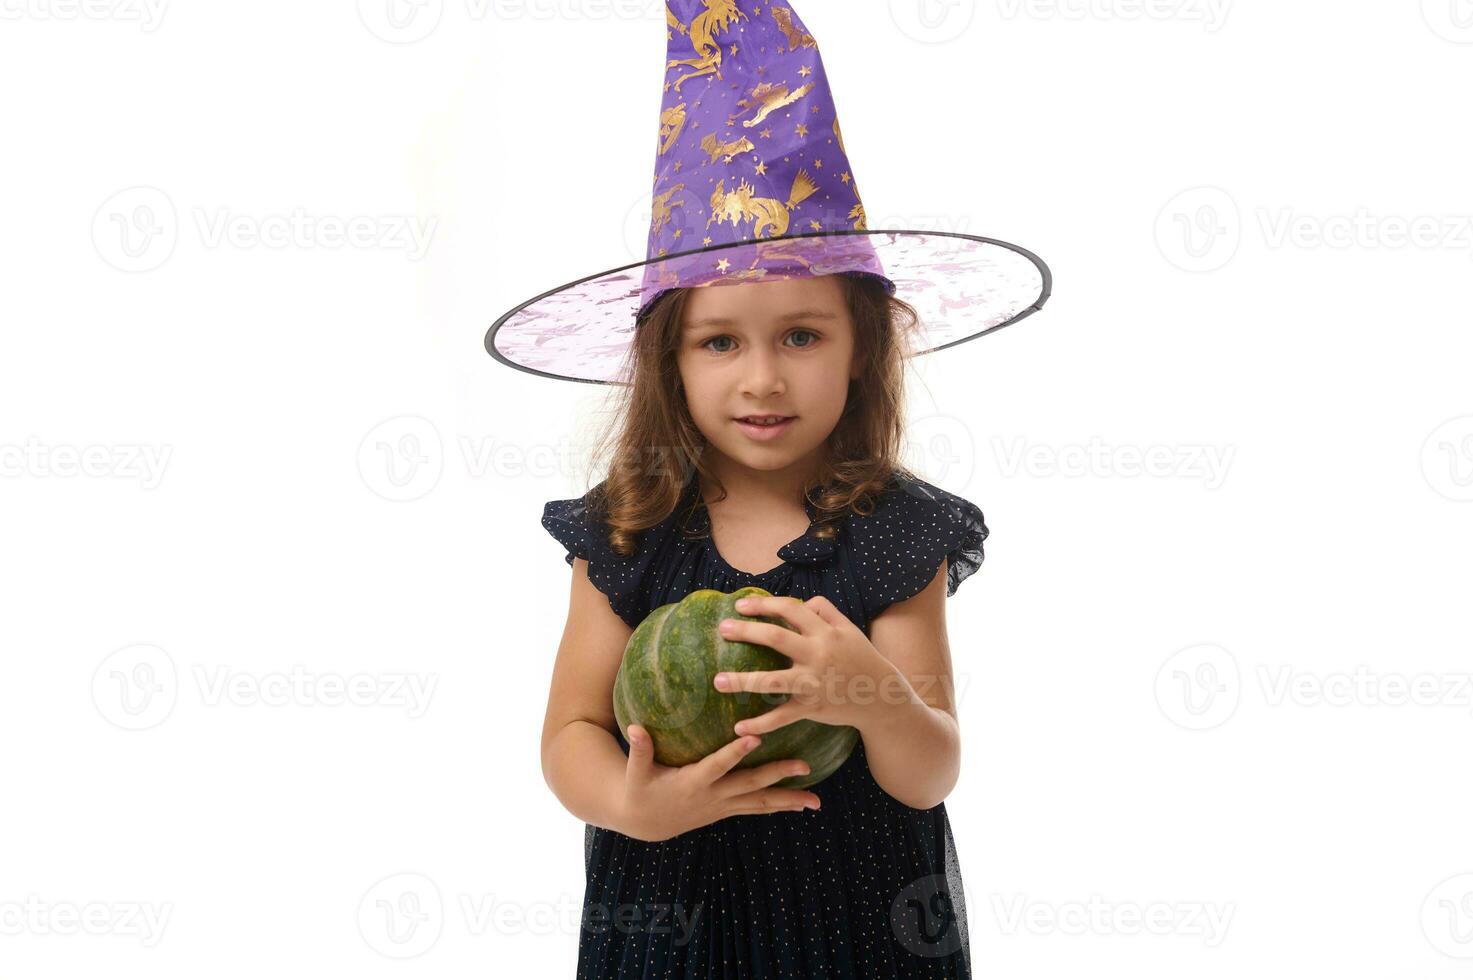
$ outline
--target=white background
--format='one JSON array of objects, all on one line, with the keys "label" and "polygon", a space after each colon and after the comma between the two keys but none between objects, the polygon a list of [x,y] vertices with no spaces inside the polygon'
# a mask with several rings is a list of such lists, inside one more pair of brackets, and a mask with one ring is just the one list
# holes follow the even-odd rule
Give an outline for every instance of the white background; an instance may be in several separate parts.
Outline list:
[{"label": "white background", "polygon": [[[548,287],[643,257],[666,34],[658,3],[425,0],[392,22],[386,0],[360,4],[1,0],[0,599],[4,611],[0,717],[0,973],[7,977],[573,976],[583,884],[583,829],[542,782],[539,731],[570,580],[562,550],[539,525],[542,504],[596,483],[582,456],[607,389],[530,377],[491,361],[480,344],[494,316]],[[986,565],[948,602],[965,771],[946,805],[955,828],[978,976],[1464,978],[1473,958],[1469,560],[1473,544],[1473,243],[1467,115],[1473,28],[1468,0],[1388,2],[802,2],[799,11],[820,42],[871,227],[955,230],[1018,242],[1050,263],[1056,293],[1040,315],[914,364],[911,460],[936,483],[981,505],[991,528]],[[365,696],[334,704],[332,685],[366,685]],[[1130,927],[1131,918],[1162,916],[1162,933]],[[367,230],[343,245],[334,223]],[[296,213],[301,234],[272,237]]]}]

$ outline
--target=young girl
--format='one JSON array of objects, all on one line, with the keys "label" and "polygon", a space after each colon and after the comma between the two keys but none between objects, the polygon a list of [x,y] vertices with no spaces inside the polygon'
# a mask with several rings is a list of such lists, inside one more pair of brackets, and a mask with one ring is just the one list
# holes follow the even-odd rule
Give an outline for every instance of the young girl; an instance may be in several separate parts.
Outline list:
[{"label": "young girl", "polygon": [[[627,386],[607,476],[582,497],[547,502],[541,523],[565,548],[573,573],[569,613],[553,672],[542,740],[543,773],[563,806],[587,823],[580,980],[970,977],[961,874],[943,801],[959,777],[960,740],[942,601],[981,564],[987,531],[979,508],[900,467],[904,359],[982,336],[1038,311],[1051,292],[1048,268],[1026,249],[970,234],[868,229],[817,43],[789,4],[742,0],[668,0],[665,80],[646,261],[588,277],[538,295],[501,316],[486,334],[486,350],[500,362],[535,375]],[[717,677],[717,691],[764,693],[775,707],[736,726],[729,742],[690,766],[656,765],[648,732],[618,729],[611,688],[631,633],[652,610],[705,588],[729,593],[749,585],[771,593],[738,610],[746,618],[719,626],[726,638],[767,645],[791,659],[790,668]],[[738,766],[766,734],[800,719],[857,728],[860,738],[840,768],[805,790],[775,784],[806,769],[798,759]]]},{"label": "young girl", "polygon": [[[585,497],[547,502],[541,523],[566,547],[573,574],[571,606],[554,670],[541,746],[548,784],[572,813],[589,822],[578,977],[967,977],[969,966],[961,882],[943,799],[956,782],[961,754],[942,600],[981,563],[987,529],[977,507],[904,471],[897,465],[905,305],[867,278],[830,275],[792,281],[672,291],[642,326],[620,458],[642,458],[646,446],[671,446],[692,468],[619,467]],[[738,726],[731,743],[694,765],[668,769],[653,762],[649,735],[637,726],[620,733],[612,709],[612,685],[631,632],[651,610],[703,588],[730,592],[754,584],[774,594],[741,610],[745,615],[779,617],[797,629],[743,621],[724,636],[773,646],[793,659],[793,671],[735,674],[725,690],[787,692],[829,672],[843,679]],[[790,759],[747,770],[733,768],[764,734],[802,717],[859,728],[861,740],[839,770],[806,790],[772,789],[776,780],[807,769]],[[790,420],[767,429],[739,421],[764,415]]]}]

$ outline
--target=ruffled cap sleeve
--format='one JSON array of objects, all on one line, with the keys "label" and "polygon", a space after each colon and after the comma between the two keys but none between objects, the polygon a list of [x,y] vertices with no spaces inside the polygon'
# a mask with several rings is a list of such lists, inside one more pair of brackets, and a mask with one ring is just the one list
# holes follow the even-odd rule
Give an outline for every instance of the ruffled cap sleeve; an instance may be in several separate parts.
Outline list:
[{"label": "ruffled cap sleeve", "polygon": [[975,504],[912,475],[897,473],[873,512],[851,520],[851,536],[866,621],[872,620],[894,602],[914,597],[932,580],[942,560],[948,558],[947,596],[953,595],[960,583],[976,571],[984,559],[983,543],[989,532],[980,509]]},{"label": "ruffled cap sleeve", "polygon": [[608,596],[612,609],[632,628],[636,628],[648,613],[646,598],[641,587],[650,558],[649,532],[644,532],[635,553],[627,558],[612,551],[607,540],[608,527],[596,513],[592,503],[597,487],[582,497],[549,501],[545,503],[541,520],[542,526],[565,547],[565,562],[572,567],[575,557],[587,560],[589,581]]}]

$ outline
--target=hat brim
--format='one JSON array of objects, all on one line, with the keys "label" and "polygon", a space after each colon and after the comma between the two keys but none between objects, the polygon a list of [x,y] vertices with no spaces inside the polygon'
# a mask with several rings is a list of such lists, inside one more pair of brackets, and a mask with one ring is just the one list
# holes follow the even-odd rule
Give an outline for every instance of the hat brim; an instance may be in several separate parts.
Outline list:
[{"label": "hat brim", "polygon": [[[789,239],[866,235],[898,297],[911,304],[919,315],[913,356],[956,346],[1013,324],[1041,309],[1051,293],[1051,271],[1039,257],[1022,247],[991,238],[948,232],[897,230],[844,230],[785,236]],[[662,256],[588,276],[535,296],[502,315],[485,333],[485,348],[493,358],[510,367],[541,377],[598,384],[628,384],[620,377],[637,324],[643,284],[650,267],[689,261],[691,255],[710,254],[715,264],[726,249],[749,249],[754,243],[745,241]]]}]

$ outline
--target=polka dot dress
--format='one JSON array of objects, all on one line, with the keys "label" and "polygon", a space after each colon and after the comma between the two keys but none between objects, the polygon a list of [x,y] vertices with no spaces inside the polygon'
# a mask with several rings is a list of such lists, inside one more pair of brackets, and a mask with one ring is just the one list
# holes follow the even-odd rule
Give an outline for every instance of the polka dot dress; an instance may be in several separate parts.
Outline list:
[{"label": "polka dot dress", "polygon": [[[585,836],[586,883],[578,957],[578,980],[786,980],[971,977],[965,905],[957,857],[944,803],[924,811],[901,804],[874,781],[861,740],[841,768],[810,789],[823,800],[820,810],[732,816],[665,841],[646,842],[588,824]],[[779,550],[780,565],[759,574],[728,565],[711,542],[709,521],[694,474],[670,518],[643,533],[635,555],[616,556],[582,498],[546,502],[541,524],[567,549],[566,561],[588,559],[590,578],[632,629],[653,609],[706,587],[726,592],[751,585],[803,599],[822,594],[863,630],[888,605],[919,593],[948,558],[947,595],[980,566],[987,529],[977,506],[903,471],[894,475],[872,514],[845,516],[833,541],[804,534]],[[615,738],[627,754],[628,745],[621,731]]]}]

